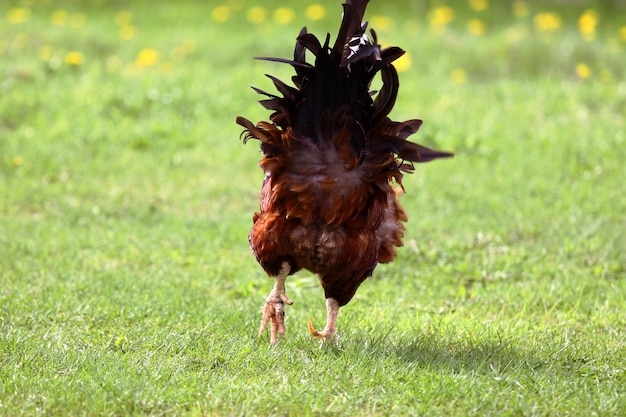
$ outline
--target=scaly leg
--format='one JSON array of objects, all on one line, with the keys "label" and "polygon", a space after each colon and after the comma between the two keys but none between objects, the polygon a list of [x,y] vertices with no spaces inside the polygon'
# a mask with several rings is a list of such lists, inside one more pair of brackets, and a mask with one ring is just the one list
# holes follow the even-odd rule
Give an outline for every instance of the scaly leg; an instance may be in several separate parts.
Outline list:
[{"label": "scaly leg", "polygon": [[317,338],[323,338],[324,340],[328,340],[333,339],[333,342],[336,334],[338,313],[339,311],[339,303],[333,298],[327,298],[326,302],[327,308],[327,322],[325,328],[321,331],[317,331],[314,326],[310,319],[308,323],[309,331],[311,335]]},{"label": "scaly leg", "polygon": [[285,336],[284,313],[284,304],[292,305],[294,302],[285,295],[285,281],[290,271],[290,267],[288,263],[284,262],[279,273],[275,278],[275,284],[272,290],[266,299],[266,303],[263,309],[263,315],[260,326],[259,336],[262,335],[269,321],[270,324],[270,344],[277,344],[277,333],[281,335],[284,340]]}]

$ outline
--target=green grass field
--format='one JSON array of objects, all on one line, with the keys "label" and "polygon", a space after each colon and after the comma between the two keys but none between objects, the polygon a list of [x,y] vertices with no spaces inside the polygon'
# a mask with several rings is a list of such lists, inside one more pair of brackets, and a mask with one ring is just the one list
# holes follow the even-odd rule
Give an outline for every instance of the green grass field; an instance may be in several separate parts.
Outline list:
[{"label": "green grass field", "polygon": [[403,46],[409,57],[399,63],[401,88],[393,119],[424,118],[425,124],[413,140],[457,153],[455,159],[422,165],[404,181],[407,193],[401,198],[410,217],[403,249],[394,263],[379,267],[339,316],[340,346],[321,348],[305,328],[309,316],[319,325],[325,320],[324,296],[315,276],[303,271],[287,281],[287,293],[296,303],[287,309],[287,340],[272,349],[266,336],[257,339],[260,309],[273,283],[255,261],[246,242],[263,175],[256,165],[260,155],[256,142],[243,147],[234,117],[241,114],[254,121],[268,119],[250,85],[272,90],[264,72],[289,78],[289,66],[252,60],[253,56],[290,56],[297,33],[305,23],[316,34],[337,33],[341,1],[299,2],[224,0],[220,2],[108,2],[23,0],[0,5],[0,416],[126,415],[457,416],[626,416],[626,104],[626,9],[617,3],[599,2],[398,1],[389,6],[374,0],[367,15],[383,43]]}]

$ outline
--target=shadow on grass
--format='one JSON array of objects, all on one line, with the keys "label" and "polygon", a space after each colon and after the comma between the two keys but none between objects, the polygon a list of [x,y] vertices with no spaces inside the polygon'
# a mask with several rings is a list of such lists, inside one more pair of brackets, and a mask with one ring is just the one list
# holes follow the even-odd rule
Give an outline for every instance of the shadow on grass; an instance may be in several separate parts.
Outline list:
[{"label": "shadow on grass", "polygon": [[497,377],[510,371],[535,373],[550,364],[549,358],[542,355],[534,349],[526,349],[519,347],[516,340],[487,336],[452,335],[448,333],[422,333],[424,332],[394,334],[393,330],[379,336],[368,334],[360,335],[348,342],[350,346],[346,346],[346,350],[359,349],[361,355],[381,360],[390,359],[400,362],[403,366],[410,367],[427,368],[431,370],[440,370],[450,373],[466,373],[483,374]]},{"label": "shadow on grass", "polygon": [[398,359],[405,363],[412,363],[433,368],[444,368],[452,373],[463,372],[475,372],[487,374],[495,374],[504,373],[508,370],[522,368],[532,371],[536,371],[545,365],[546,361],[540,358],[533,351],[525,351],[489,341],[476,343],[451,343],[445,341],[439,341],[437,345],[418,342],[397,345],[393,350]]}]

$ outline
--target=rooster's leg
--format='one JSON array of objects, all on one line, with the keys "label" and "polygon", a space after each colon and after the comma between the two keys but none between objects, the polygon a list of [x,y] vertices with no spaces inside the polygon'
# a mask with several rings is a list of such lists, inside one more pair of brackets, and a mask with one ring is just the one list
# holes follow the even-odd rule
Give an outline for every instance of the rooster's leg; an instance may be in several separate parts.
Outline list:
[{"label": "rooster's leg", "polygon": [[276,344],[277,340],[277,333],[281,335],[284,340],[285,336],[284,313],[284,304],[292,305],[293,301],[288,298],[285,294],[285,281],[290,271],[290,267],[288,263],[284,262],[279,273],[275,278],[275,283],[274,287],[266,299],[266,303],[263,309],[263,316],[260,325],[259,336],[261,336],[269,321],[270,325],[270,344]]},{"label": "rooster's leg", "polygon": [[317,338],[323,338],[324,340],[328,340],[333,339],[336,334],[338,313],[340,307],[338,302],[333,298],[327,298],[326,302],[327,308],[327,322],[325,328],[321,331],[317,331],[314,326],[310,319],[308,324],[309,330],[311,335]]}]

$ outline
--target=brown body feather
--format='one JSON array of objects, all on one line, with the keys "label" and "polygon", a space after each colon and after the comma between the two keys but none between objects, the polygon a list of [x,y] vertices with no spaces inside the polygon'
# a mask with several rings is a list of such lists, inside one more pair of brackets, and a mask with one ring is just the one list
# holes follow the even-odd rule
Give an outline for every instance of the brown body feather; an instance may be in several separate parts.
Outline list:
[{"label": "brown body feather", "polygon": [[[303,29],[297,39],[293,60],[262,58],[267,60],[290,63],[295,69],[294,88],[270,76],[282,97],[254,89],[270,98],[260,101],[267,109],[272,110],[271,123],[261,122],[256,125],[240,116],[236,121],[245,128],[245,141],[252,138],[260,140],[264,156],[259,165],[266,174],[261,194],[260,212],[255,214],[249,241],[257,260],[269,275],[277,276],[286,261],[291,268],[290,274],[304,268],[318,274],[327,298],[333,297],[342,306],[349,302],[362,282],[370,276],[378,263],[390,262],[396,255],[396,248],[402,245],[406,215],[397,198],[397,193],[392,185],[394,181],[402,186],[403,171],[412,171],[414,162],[424,162],[452,154],[432,150],[406,140],[422,125],[420,120],[394,122],[387,117],[395,102],[399,84],[397,74],[391,62],[404,53],[397,47],[381,49],[372,30],[372,39],[366,36],[362,20],[367,0],[348,0],[339,34],[334,46],[330,47],[328,36],[324,44]],[[383,85],[373,100],[369,87],[373,77],[380,71]],[[306,49],[315,56],[315,65],[305,62]]]}]

